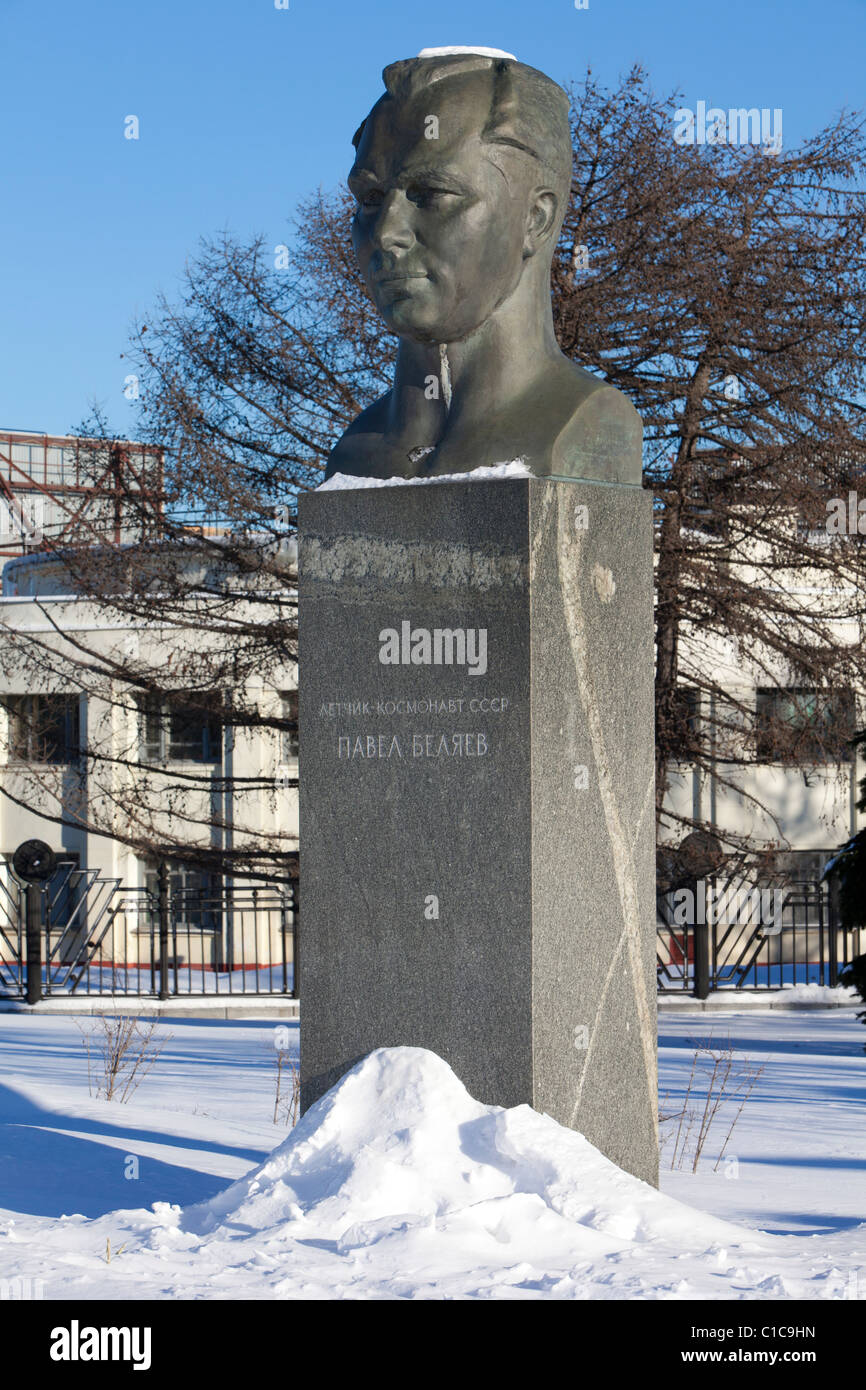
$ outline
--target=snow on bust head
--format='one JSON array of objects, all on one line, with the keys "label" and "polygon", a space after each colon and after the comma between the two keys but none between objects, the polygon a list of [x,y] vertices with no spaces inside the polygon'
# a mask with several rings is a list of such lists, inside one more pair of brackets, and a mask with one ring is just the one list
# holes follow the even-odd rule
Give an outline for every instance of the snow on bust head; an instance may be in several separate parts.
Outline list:
[{"label": "snow on bust head", "polygon": [[516,56],[508,52],[495,48],[476,46],[425,47],[418,53],[417,58],[426,58],[450,55],[464,55],[469,54],[517,61]]}]

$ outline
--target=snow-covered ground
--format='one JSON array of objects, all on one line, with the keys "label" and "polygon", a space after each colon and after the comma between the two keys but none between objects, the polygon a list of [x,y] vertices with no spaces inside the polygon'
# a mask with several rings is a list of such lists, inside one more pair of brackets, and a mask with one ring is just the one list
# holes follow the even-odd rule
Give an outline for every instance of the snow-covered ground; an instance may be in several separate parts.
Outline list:
[{"label": "snow-covered ground", "polygon": [[709,1039],[764,1067],[717,1172],[712,1169],[728,1123],[719,1125],[696,1172],[663,1166],[661,1194],[619,1171],[583,1139],[523,1106],[506,1112],[474,1101],[440,1058],[413,1048],[373,1053],[303,1119],[292,1136],[273,1122],[275,1040],[297,1055],[298,1024],[167,1019],[159,1031],[172,1034],[155,1066],[127,1105],[90,1098],[80,1028],[72,1018],[0,1014],[0,1280],[43,1281],[45,1298],[496,1298],[839,1299],[866,1296],[866,1142],[862,1117],[866,1086],[865,1031],[850,1011],[660,1016],[660,1092],[665,1113],[681,1108],[696,1046]]}]

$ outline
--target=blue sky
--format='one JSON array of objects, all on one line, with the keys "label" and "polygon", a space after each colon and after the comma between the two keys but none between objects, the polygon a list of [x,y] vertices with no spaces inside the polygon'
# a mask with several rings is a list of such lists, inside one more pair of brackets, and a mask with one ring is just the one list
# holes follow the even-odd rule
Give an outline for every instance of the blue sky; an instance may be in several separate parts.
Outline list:
[{"label": "blue sky", "polygon": [[[607,83],[640,60],[660,93],[679,86],[686,105],[782,107],[786,148],[829,121],[843,105],[866,108],[866,0],[724,0],[696,4],[681,0],[591,0],[584,11],[568,0],[293,0],[278,10],[273,0],[65,0],[0,0],[0,205],[0,427],[67,432],[99,401],[118,430],[134,433],[134,409],[122,395],[125,366],[120,359],[133,318],[148,311],[159,289],[171,295],[199,237],[227,228],[244,237],[260,232],[275,244],[289,239],[294,205],[317,186],[334,187],[350,165],[352,132],[381,91],[381,67],[427,46],[472,43],[504,48],[563,82],[580,79],[587,64]],[[140,139],[124,139],[124,118],[139,116]]]}]

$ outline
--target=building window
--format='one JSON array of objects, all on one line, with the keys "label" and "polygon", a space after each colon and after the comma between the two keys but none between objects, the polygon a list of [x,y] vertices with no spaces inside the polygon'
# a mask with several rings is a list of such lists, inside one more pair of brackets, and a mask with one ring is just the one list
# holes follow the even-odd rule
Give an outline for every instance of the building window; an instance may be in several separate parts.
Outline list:
[{"label": "building window", "polygon": [[148,699],[141,709],[141,748],[143,760],[151,763],[186,762],[217,764],[222,761],[222,725],[213,715],[200,709],[159,700]]},{"label": "building window", "polygon": [[679,685],[675,688],[674,699],[674,712],[678,727],[690,736],[692,741],[697,741],[701,731],[701,691],[696,687],[685,685]]},{"label": "building window", "polygon": [[9,715],[9,761],[41,764],[70,764],[76,762],[80,755],[79,697],[62,695],[37,695],[7,696],[4,702]]},{"label": "building window", "polygon": [[285,763],[297,760],[299,750],[298,727],[298,694],[297,690],[282,693],[281,702],[281,717],[284,722],[281,732],[280,761]]},{"label": "building window", "polygon": [[[222,875],[178,861],[168,861],[169,917],[172,929],[219,931],[222,925],[222,900],[223,882]],[[158,923],[159,897],[159,882],[157,866],[151,863],[145,866],[144,881],[153,927]]]},{"label": "building window", "polygon": [[806,851],[777,851],[773,857],[773,869],[786,882],[807,882],[813,884],[821,879],[826,864],[834,857],[836,852],[832,850],[810,850]]},{"label": "building window", "polygon": [[849,741],[854,736],[856,715],[854,695],[851,690],[826,691],[807,688],[758,688],[756,695],[756,760],[761,763],[823,763],[852,761],[853,752]]}]

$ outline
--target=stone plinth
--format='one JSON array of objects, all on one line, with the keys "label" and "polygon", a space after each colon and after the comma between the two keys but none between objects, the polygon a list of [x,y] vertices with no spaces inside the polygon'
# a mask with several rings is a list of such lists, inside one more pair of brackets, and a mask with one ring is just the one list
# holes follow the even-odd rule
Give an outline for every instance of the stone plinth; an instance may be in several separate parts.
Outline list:
[{"label": "stone plinth", "polygon": [[300,950],[302,1107],[307,1108],[362,1056],[379,1045],[428,1047],[446,1059],[479,1101],[509,1106],[524,1102],[579,1130],[623,1169],[657,1182],[651,500],[639,487],[523,478],[323,492],[302,497],[300,508]]}]

